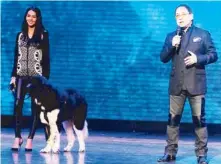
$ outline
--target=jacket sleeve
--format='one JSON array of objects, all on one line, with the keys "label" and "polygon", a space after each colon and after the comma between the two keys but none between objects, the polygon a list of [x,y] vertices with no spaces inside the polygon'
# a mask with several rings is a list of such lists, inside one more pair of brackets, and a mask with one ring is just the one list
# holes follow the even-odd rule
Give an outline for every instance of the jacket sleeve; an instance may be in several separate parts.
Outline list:
[{"label": "jacket sleeve", "polygon": [[205,37],[204,40],[203,45],[205,49],[205,54],[196,54],[197,56],[197,65],[206,65],[217,61],[218,60],[218,56],[212,39],[210,33],[206,31]]},{"label": "jacket sleeve", "polygon": [[14,53],[14,61],[12,70],[11,77],[16,77],[17,75],[17,68],[18,54],[18,40],[20,33],[21,32],[17,33],[15,44]]},{"label": "jacket sleeve", "polygon": [[160,56],[161,61],[164,63],[165,63],[169,62],[175,53],[175,47],[172,46],[170,35],[168,34],[165,40]]},{"label": "jacket sleeve", "polygon": [[48,79],[49,79],[50,71],[50,52],[49,37],[49,33],[46,31],[44,31],[43,35],[42,50],[43,55],[42,60],[42,66],[43,76],[47,78]]}]

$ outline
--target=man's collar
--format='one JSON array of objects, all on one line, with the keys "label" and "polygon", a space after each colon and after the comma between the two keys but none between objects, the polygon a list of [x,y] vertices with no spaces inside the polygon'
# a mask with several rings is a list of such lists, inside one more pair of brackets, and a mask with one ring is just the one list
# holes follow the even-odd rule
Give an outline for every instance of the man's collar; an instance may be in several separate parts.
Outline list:
[{"label": "man's collar", "polygon": [[191,23],[188,27],[183,30],[185,34],[186,33],[187,33],[189,29],[191,29],[193,27],[193,23]]}]

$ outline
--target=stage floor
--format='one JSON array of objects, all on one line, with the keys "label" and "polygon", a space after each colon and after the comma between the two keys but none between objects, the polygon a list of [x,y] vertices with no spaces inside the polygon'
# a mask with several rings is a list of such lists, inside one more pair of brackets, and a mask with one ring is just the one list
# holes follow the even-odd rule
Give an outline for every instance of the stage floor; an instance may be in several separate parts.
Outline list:
[{"label": "stage floor", "polygon": [[[47,154],[39,153],[40,149],[45,146],[45,140],[44,136],[43,129],[38,129],[35,136],[33,145],[33,151],[28,153],[24,151],[25,144],[25,140],[28,134],[28,129],[23,129],[22,133],[24,142],[19,152],[12,152],[10,148],[11,148],[14,137],[13,129],[7,128],[1,128],[1,163],[4,164],[157,164],[156,159],[163,155],[164,147],[166,143],[165,140],[166,136],[158,134],[150,134],[131,132],[132,133],[111,132],[89,131],[90,136],[87,140],[86,145],[86,153],[78,153],[78,144],[76,141],[74,149],[70,152],[64,152],[62,151],[58,154]],[[179,150],[176,162],[172,162],[167,164],[197,164],[196,159],[194,152],[194,134],[181,134],[179,145]],[[216,136],[210,136],[208,146],[209,149],[208,154],[209,164],[221,164],[221,135]],[[62,132],[61,143],[61,150],[63,149],[66,143],[66,140],[64,132]]]}]

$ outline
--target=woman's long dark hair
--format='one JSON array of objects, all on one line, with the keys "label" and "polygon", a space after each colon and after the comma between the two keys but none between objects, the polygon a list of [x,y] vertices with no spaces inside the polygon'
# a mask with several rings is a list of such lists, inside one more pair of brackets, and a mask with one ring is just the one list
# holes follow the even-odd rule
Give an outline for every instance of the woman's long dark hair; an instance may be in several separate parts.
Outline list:
[{"label": "woman's long dark hair", "polygon": [[27,9],[25,13],[23,22],[22,27],[22,31],[26,38],[27,36],[28,38],[28,25],[26,19],[26,17],[29,11],[31,10],[35,12],[36,14],[37,19],[36,21],[35,28],[34,32],[33,37],[34,42],[39,43],[40,43],[41,39],[42,36],[41,36],[43,32],[45,29],[42,22],[42,18],[40,9],[36,7],[31,7]]}]

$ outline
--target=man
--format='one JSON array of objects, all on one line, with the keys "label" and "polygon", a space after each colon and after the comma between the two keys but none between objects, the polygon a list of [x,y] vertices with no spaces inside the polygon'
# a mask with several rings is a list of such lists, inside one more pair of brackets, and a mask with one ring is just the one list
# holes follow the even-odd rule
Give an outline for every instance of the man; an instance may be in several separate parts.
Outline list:
[{"label": "man", "polygon": [[205,66],[216,61],[218,59],[216,50],[210,35],[208,32],[193,25],[193,14],[191,8],[186,5],[179,5],[175,11],[176,22],[178,26],[177,31],[168,34],[163,47],[160,57],[162,62],[166,63],[172,60],[172,68],[170,76],[169,89],[170,101],[169,120],[168,118],[167,134],[168,138],[164,156],[158,159],[158,162],[168,162],[176,160],[176,156],[178,149],[179,126],[186,98],[188,98],[191,107],[193,123],[195,127],[195,133],[196,137],[195,144],[195,151],[198,164],[207,164],[207,152],[208,150],[207,146],[208,136],[205,118],[205,104],[206,82],[206,77]]}]

